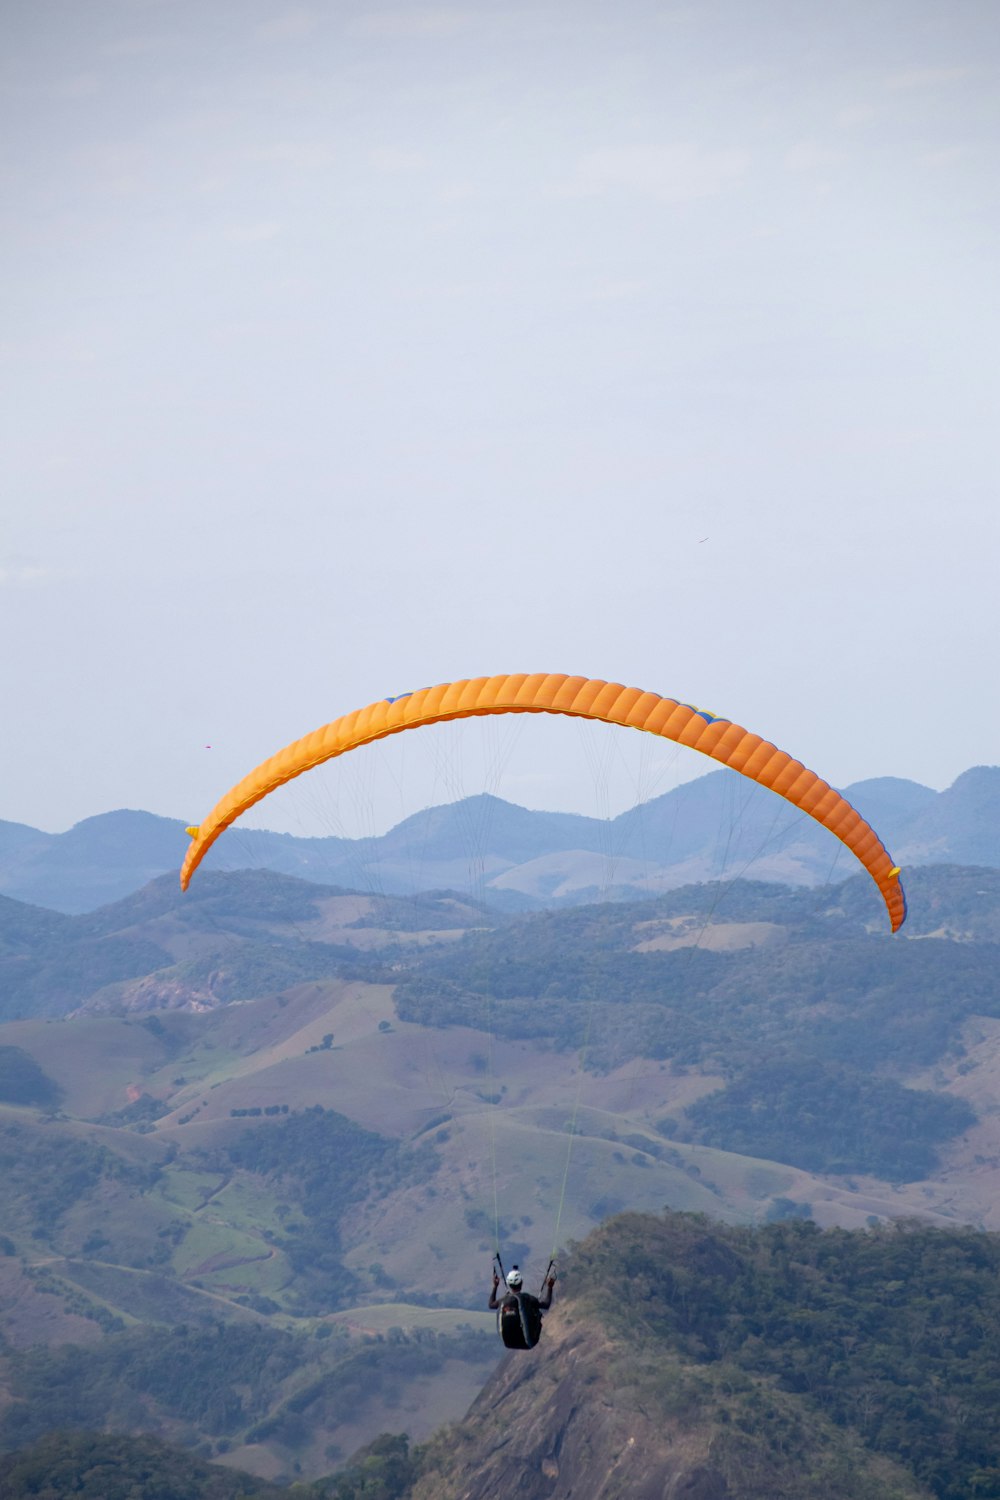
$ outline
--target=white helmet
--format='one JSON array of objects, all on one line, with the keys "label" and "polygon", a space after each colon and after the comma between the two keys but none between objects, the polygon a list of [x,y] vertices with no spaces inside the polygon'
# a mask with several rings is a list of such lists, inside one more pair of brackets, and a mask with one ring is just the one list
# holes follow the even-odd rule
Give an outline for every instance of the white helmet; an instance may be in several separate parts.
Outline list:
[{"label": "white helmet", "polygon": [[516,1290],[520,1288],[522,1284],[522,1277],[520,1272],[516,1266],[507,1274],[506,1281],[509,1288]]}]

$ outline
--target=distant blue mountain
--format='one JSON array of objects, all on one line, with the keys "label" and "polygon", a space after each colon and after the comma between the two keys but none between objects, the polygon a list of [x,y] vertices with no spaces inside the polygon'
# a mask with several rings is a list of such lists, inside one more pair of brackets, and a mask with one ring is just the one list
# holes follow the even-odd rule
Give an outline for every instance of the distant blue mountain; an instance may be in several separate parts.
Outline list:
[{"label": "distant blue mountain", "polygon": [[[854,860],[831,835],[779,798],[732,772],[720,769],[609,820],[529,810],[491,796],[472,797],[416,813],[380,837],[353,840],[339,837],[309,838],[234,827],[208,852],[208,869],[266,868],[322,883],[369,891],[406,894],[419,890],[468,889],[512,908],[572,904],[601,898],[651,894],[694,881],[744,876],[807,885],[845,877],[854,870]],[[63,834],[47,834],[18,823],[0,821],[0,894],[66,913],[87,912],[134,892],[156,876],[180,869],[188,842],[182,822],[138,811],[118,811],[86,819]],[[900,865],[958,863],[1000,867],[1000,767],[975,767],[941,793],[908,780],[876,777],[845,788],[845,795],[875,827]]]}]

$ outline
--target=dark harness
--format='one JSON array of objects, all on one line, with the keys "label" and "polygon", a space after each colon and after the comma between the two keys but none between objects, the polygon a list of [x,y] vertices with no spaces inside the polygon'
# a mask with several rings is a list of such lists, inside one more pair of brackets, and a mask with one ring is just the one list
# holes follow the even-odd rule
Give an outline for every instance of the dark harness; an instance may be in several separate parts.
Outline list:
[{"label": "dark harness", "polygon": [[498,1310],[498,1324],[500,1335],[506,1348],[516,1350],[528,1350],[536,1345],[540,1337],[542,1325],[542,1315],[538,1300],[529,1293],[509,1291],[505,1296]]}]

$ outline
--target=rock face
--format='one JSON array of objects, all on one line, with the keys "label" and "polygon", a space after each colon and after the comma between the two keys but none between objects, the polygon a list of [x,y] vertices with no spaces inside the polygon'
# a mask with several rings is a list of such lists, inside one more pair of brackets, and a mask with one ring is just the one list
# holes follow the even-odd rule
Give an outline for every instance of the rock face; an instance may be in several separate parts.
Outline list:
[{"label": "rock face", "polygon": [[535,1351],[510,1354],[499,1366],[461,1424],[438,1433],[425,1450],[422,1472],[407,1500],[779,1500],[931,1500],[931,1493],[898,1465],[865,1449],[854,1432],[833,1426],[813,1406],[763,1380],[741,1380],[640,1339],[638,1345],[600,1328],[598,1321],[572,1300],[548,1315],[542,1341]]},{"label": "rock face", "polygon": [[711,1432],[653,1417],[617,1388],[615,1375],[620,1352],[604,1334],[568,1322],[554,1310],[547,1320],[543,1340],[534,1352],[509,1355],[474,1403],[464,1423],[441,1440],[441,1469],[424,1477],[412,1492],[415,1500],[584,1500],[734,1500],[725,1478],[713,1464],[709,1452]]}]

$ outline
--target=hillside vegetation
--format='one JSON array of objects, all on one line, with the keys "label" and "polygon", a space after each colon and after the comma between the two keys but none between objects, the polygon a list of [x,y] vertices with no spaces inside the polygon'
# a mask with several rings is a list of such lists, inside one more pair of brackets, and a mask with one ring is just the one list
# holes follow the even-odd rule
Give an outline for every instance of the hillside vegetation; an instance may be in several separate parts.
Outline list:
[{"label": "hillside vegetation", "polygon": [[7,1458],[3,1476],[5,1500],[118,1500],[261,1500],[285,1500],[287,1489],[261,1482],[248,1475],[227,1472],[157,1440],[99,1433],[55,1433],[33,1446]]},{"label": "hillside vegetation", "polygon": [[458,1417],[500,1353],[484,1302],[495,1248],[539,1277],[553,1249],[622,1210],[699,1212],[730,1226],[875,1226],[916,1214],[932,1225],[998,1226],[1000,1122],[994,1111],[1000,1042],[1000,998],[996,986],[1000,872],[933,867],[913,873],[906,935],[892,939],[865,878],[814,891],[748,883],[694,886],[653,899],[512,916],[454,895],[380,898],[257,872],[208,874],[188,897],[164,880],[88,916],[64,917],[0,901],[0,959],[10,1020],[0,1026],[0,1447],[42,1442],[52,1426],[156,1435],[269,1480],[316,1479],[382,1430],[407,1431],[418,1445],[441,1420]]},{"label": "hillside vegetation", "polygon": [[561,1315],[553,1315],[534,1362],[512,1355],[484,1389],[464,1424],[433,1441],[421,1456],[422,1474],[411,1493],[420,1500],[480,1500],[502,1493],[594,1500],[618,1494],[696,1494],[709,1500],[886,1500],[890,1497],[934,1496],[947,1500],[1000,1496],[1000,1238],[971,1231],[943,1231],[910,1222],[851,1234],[797,1221],[748,1230],[670,1214],[660,1217],[625,1215],[596,1230],[571,1258]]},{"label": "hillside vegetation", "polygon": [[[911,1221],[860,1231],[823,1230],[802,1221],[753,1228],[719,1225],[702,1216],[627,1214],[608,1221],[573,1250],[537,1351],[506,1357],[463,1420],[414,1447],[403,1433],[383,1434],[356,1453],[337,1475],[294,1483],[289,1495],[312,1500],[479,1500],[510,1494],[537,1500],[612,1500],[613,1495],[694,1495],[704,1500],[998,1500],[1000,1488],[1000,1236],[968,1230],[941,1230]],[[36,1494],[130,1495],[123,1481],[146,1484],[143,1494],[183,1495],[186,1500],[274,1500],[279,1490],[193,1461],[160,1444],[83,1434],[46,1436],[8,1456],[5,1500]],[[102,1368],[135,1372],[140,1397],[157,1388],[190,1413],[203,1403],[220,1431],[233,1420],[225,1408],[237,1366],[249,1390],[286,1377],[291,1367],[280,1341],[253,1331],[175,1334],[159,1352],[121,1345],[117,1360],[106,1354]],[[321,1390],[349,1403],[353,1378],[347,1370],[301,1388],[280,1420],[299,1419]],[[37,1379],[59,1393],[58,1362],[38,1356]],[[399,1341],[399,1371],[415,1359]],[[95,1488],[108,1472],[117,1488]]]},{"label": "hillside vegetation", "polygon": [[[669,1216],[660,1221],[628,1215],[594,1233],[573,1259],[574,1294],[621,1336],[642,1345],[665,1346],[715,1373],[728,1364],[804,1398],[840,1428],[855,1428],[868,1449],[905,1462],[919,1481],[945,1500],[974,1494],[1000,1496],[1000,1236],[972,1231],[944,1231],[906,1220],[864,1232],[826,1231],[800,1220],[749,1230]],[[748,1390],[746,1426],[757,1403]]]}]

